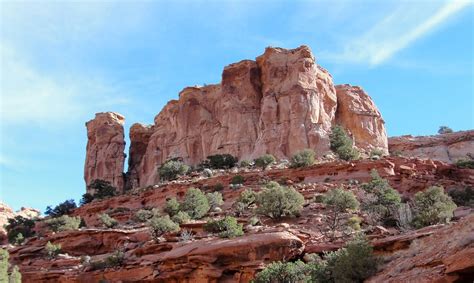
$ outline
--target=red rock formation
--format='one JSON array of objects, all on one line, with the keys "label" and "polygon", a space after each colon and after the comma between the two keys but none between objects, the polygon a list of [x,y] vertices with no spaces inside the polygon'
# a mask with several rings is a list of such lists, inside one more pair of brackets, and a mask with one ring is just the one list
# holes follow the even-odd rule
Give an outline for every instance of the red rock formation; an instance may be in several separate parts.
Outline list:
[{"label": "red rock formation", "polygon": [[468,155],[474,156],[474,130],[470,130],[432,136],[420,136],[414,137],[410,135],[388,138],[389,149],[392,153],[397,152],[406,156],[415,157],[426,159],[440,160],[449,163],[455,162],[459,159],[468,158]]},{"label": "red rock formation", "polygon": [[4,244],[7,243],[6,231],[4,226],[8,224],[8,220],[16,217],[17,216],[22,216],[22,217],[30,219],[38,217],[41,214],[40,211],[32,208],[21,207],[20,211],[15,212],[7,205],[1,202],[0,203],[0,244]]},{"label": "red rock formation", "polygon": [[[403,251],[399,251],[394,255],[392,260],[382,267],[382,271],[371,278],[368,282],[472,282],[474,279],[474,214],[463,219],[458,223],[443,227],[432,233],[432,235],[425,237],[409,244],[409,248]],[[384,239],[374,245],[382,246]],[[415,231],[412,235],[420,234]],[[402,236],[406,240],[408,236]],[[395,238],[391,241],[396,241]]]},{"label": "red rock formation", "polygon": [[95,118],[86,123],[88,140],[84,176],[86,185],[90,184],[93,180],[98,179],[108,181],[120,191],[124,189],[124,180],[123,176],[125,155],[124,150],[125,146],[123,125],[125,120],[123,116],[117,113],[109,112],[104,113],[97,113]]},{"label": "red rock formation", "polygon": [[376,106],[370,97],[366,94],[362,88],[345,84],[336,86],[337,102],[336,123],[341,125],[350,131],[350,133],[354,139],[357,147],[365,149],[369,152],[374,148],[378,148],[388,155],[387,146],[387,135],[382,117]]},{"label": "red rock formation", "polygon": [[383,122],[375,106],[368,96],[361,90],[348,92],[346,96],[341,94],[340,119],[335,118],[338,100],[332,78],[328,72],[317,65],[309,47],[302,46],[296,49],[268,48],[255,61],[245,60],[225,67],[220,84],[201,87],[189,87],[182,90],[178,100],[170,101],[155,118],[154,125],[147,127],[135,124],[130,131],[131,142],[129,168],[129,186],[133,188],[156,184],[159,178],[157,171],[158,167],[169,158],[181,157],[188,164],[196,165],[210,155],[228,153],[236,156],[241,160],[254,158],[269,152],[279,158],[288,158],[298,150],[312,147],[320,156],[329,151],[329,134],[331,125],[340,122],[347,126],[355,138],[356,144],[364,148],[379,148],[386,152],[386,136]]}]

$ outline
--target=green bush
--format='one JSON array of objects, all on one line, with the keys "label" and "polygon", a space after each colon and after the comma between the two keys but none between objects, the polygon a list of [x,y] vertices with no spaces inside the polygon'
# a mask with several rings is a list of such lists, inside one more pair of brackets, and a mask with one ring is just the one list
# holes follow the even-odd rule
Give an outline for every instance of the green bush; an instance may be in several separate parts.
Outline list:
[{"label": "green bush", "polygon": [[221,193],[217,192],[212,192],[214,193],[207,193],[206,196],[207,197],[210,208],[211,211],[218,207],[219,207],[223,204],[224,204],[223,198]]},{"label": "green bush", "polygon": [[180,211],[177,213],[171,218],[173,222],[175,222],[179,224],[188,223],[191,218],[186,212]]},{"label": "green bush", "polygon": [[245,181],[244,177],[240,175],[237,175],[233,176],[231,180],[231,184],[236,185],[240,185],[244,183]]},{"label": "green bush", "polygon": [[94,196],[90,193],[86,193],[82,195],[82,199],[80,200],[80,204],[81,206],[92,202],[94,200]]},{"label": "green bush", "polygon": [[223,238],[232,238],[237,237],[243,235],[242,224],[238,224],[237,219],[230,216],[226,216],[225,218],[218,220],[213,220],[208,222],[204,227],[205,230],[212,233],[218,233],[219,236]]},{"label": "green bush", "polygon": [[8,282],[8,272],[9,258],[9,254],[7,250],[2,248],[0,248],[0,282]]},{"label": "green bush", "polygon": [[108,214],[104,213],[98,216],[99,219],[104,226],[108,228],[112,228],[118,225],[118,221],[115,219],[109,216]]},{"label": "green bush", "polygon": [[353,146],[353,141],[348,135],[345,130],[342,126],[336,125],[332,129],[330,136],[330,144],[331,148],[341,159],[346,160],[354,160],[359,158],[359,153]]},{"label": "green bush", "polygon": [[172,221],[168,215],[164,215],[166,216],[158,217],[160,216],[155,216],[148,221],[152,238],[156,240],[162,235],[165,233],[170,232],[175,232],[179,231],[180,228],[178,224]]},{"label": "green bush", "polygon": [[180,210],[180,204],[176,198],[174,197],[169,199],[168,199],[165,205],[164,211],[170,215],[171,217],[177,214]]},{"label": "green bush", "polygon": [[61,245],[59,244],[53,244],[49,241],[48,241],[45,247],[46,254],[48,258],[52,259],[54,258],[61,253]]},{"label": "green bush", "polygon": [[245,168],[247,168],[251,166],[251,162],[247,160],[242,160],[240,163],[240,167]]},{"label": "green bush", "polygon": [[414,213],[414,217],[413,222],[414,226],[419,228],[440,223],[446,223],[452,218],[454,209],[458,206],[452,201],[451,197],[447,195],[442,187],[433,186],[422,192],[416,193],[412,202],[412,205]]},{"label": "green bush", "polygon": [[45,222],[53,232],[58,232],[70,230],[77,230],[80,226],[81,222],[81,218],[79,217],[72,217],[65,215],[59,217],[46,220]]},{"label": "green bush", "polygon": [[274,262],[268,265],[265,269],[258,273],[253,282],[258,283],[289,283],[306,282],[310,282],[307,273],[307,267],[305,263],[299,260],[295,262]]},{"label": "green bush", "polygon": [[345,247],[337,251],[328,253],[325,258],[326,264],[326,273],[329,274],[332,282],[362,282],[376,272],[379,261],[373,254],[373,249],[365,237],[359,236],[348,243]]},{"label": "green bush", "polygon": [[71,200],[67,200],[62,203],[58,204],[54,209],[50,206],[47,206],[46,210],[45,211],[45,215],[47,215],[53,217],[58,217],[64,215],[70,214],[77,206],[74,200],[70,199]]},{"label": "green bush", "polygon": [[298,192],[294,188],[290,188],[282,186],[275,182],[269,182],[263,190],[257,195],[256,202],[258,206],[258,212],[269,217],[273,218],[278,219],[284,216],[298,216],[303,208],[304,201],[304,197]]},{"label": "green bush", "polygon": [[343,215],[350,210],[354,210],[359,207],[359,203],[353,193],[340,188],[336,189],[333,189],[326,193],[323,198],[323,203],[327,205],[327,206],[330,211],[326,216],[328,219],[328,226],[332,233],[331,237],[335,237],[335,233],[341,226],[341,220],[343,219]]},{"label": "green bush", "polygon": [[290,162],[290,167],[293,168],[297,168],[309,166],[313,165],[315,161],[315,152],[311,149],[305,149],[303,150],[298,152],[293,155]]},{"label": "green bush", "polygon": [[162,180],[166,180],[168,181],[177,179],[179,175],[183,175],[187,173],[189,169],[189,167],[182,162],[177,160],[170,160],[163,163],[159,169],[159,175]]},{"label": "green bush", "polygon": [[401,200],[400,194],[390,186],[387,180],[381,177],[376,170],[371,171],[372,180],[369,182],[361,185],[365,192],[369,194],[367,199],[363,201],[362,208],[374,217],[372,218],[381,219],[387,224],[391,222],[395,221],[394,213],[397,211],[399,206],[400,206]]},{"label": "green bush", "polygon": [[[93,199],[104,199],[112,197],[116,195],[117,193],[117,189],[113,186],[112,186],[110,182],[103,180],[98,179],[91,182],[88,187],[88,191],[90,191],[94,193],[92,195]],[[91,202],[90,196],[87,196],[87,201]],[[84,195],[83,198],[84,200]]]},{"label": "green bush", "polygon": [[199,219],[205,216],[208,212],[210,208],[208,200],[205,194],[201,190],[194,188],[190,188],[186,193],[183,201],[180,206],[180,210],[186,212],[193,219]]},{"label": "green bush", "polygon": [[105,263],[107,267],[114,267],[123,265],[123,264],[125,257],[124,252],[118,250],[113,253],[113,254],[109,256],[105,259]]},{"label": "green bush", "polygon": [[273,155],[269,154],[266,154],[256,159],[255,160],[255,165],[262,168],[262,170],[264,170],[270,165],[276,161],[275,157]]},{"label": "green bush", "polygon": [[444,126],[440,126],[438,132],[438,134],[442,134],[453,133],[453,131],[450,127]]},{"label": "green bush", "polygon": [[257,193],[250,189],[247,189],[242,192],[237,200],[237,202],[243,203],[245,206],[247,208],[256,202]]},{"label": "green bush", "polygon": [[153,211],[144,209],[139,209],[135,214],[135,219],[139,222],[145,222],[154,216],[154,215]]},{"label": "green bush", "polygon": [[234,167],[238,161],[238,158],[235,157],[229,154],[215,154],[217,155],[212,155],[207,157],[207,159],[204,163],[204,167],[209,167],[215,169],[228,169]]},{"label": "green bush", "polygon": [[19,270],[18,266],[15,265],[12,269],[12,270],[9,277],[9,283],[21,283],[22,281],[22,276]]},{"label": "green bush", "polygon": [[25,218],[25,217],[20,216],[16,216],[16,217],[8,219],[8,223],[5,227],[5,228],[7,232],[8,241],[11,243],[17,243],[18,245],[19,235],[21,234],[20,238],[23,237],[23,239],[26,238],[33,236],[35,233],[33,229],[35,225],[35,220]]},{"label": "green bush", "polygon": [[460,159],[456,161],[455,165],[460,168],[467,169],[474,169],[474,159]]},{"label": "green bush", "polygon": [[376,156],[381,157],[383,157],[384,153],[381,149],[375,148],[377,149],[373,149],[370,153],[370,156],[371,158]]},{"label": "green bush", "polygon": [[470,187],[464,187],[466,188],[461,188],[451,189],[448,193],[457,206],[466,206],[474,208],[474,188]]},{"label": "green bush", "polygon": [[222,191],[224,189],[224,185],[221,183],[217,183],[214,187],[214,191]]}]

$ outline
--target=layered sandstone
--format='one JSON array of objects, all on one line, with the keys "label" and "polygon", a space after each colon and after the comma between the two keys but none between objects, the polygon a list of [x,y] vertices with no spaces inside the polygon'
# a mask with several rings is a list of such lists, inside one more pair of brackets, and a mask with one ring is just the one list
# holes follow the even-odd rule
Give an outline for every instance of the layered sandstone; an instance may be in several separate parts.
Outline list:
[{"label": "layered sandstone", "polygon": [[86,123],[88,140],[86,152],[86,157],[84,175],[85,182],[87,186],[94,180],[99,179],[107,181],[120,190],[124,189],[124,179],[123,175],[125,156],[124,151],[125,147],[124,134],[124,130],[123,126],[125,121],[124,117],[117,113],[108,112],[104,113],[97,113],[95,118]]},{"label": "layered sandstone", "polygon": [[387,136],[383,120],[381,115],[373,101],[362,88],[346,84],[336,86],[337,102],[336,123],[349,130],[355,141],[357,147],[367,149],[376,148],[381,150],[388,155]]},{"label": "layered sandstone", "polygon": [[403,155],[408,156],[429,159],[440,160],[449,163],[453,163],[460,159],[470,158],[474,157],[474,130],[469,130],[431,136],[414,136],[409,135],[397,137],[392,137],[388,139],[389,149],[391,153],[399,153]]},{"label": "layered sandstone", "polygon": [[[210,155],[227,153],[236,156],[241,160],[254,158],[266,153],[270,153],[281,159],[285,159],[301,149],[313,148],[319,155],[323,155],[329,151],[329,135],[331,127],[337,123],[343,124],[354,137],[356,145],[367,152],[374,147],[387,151],[386,135],[383,120],[371,99],[358,87],[348,88],[341,86],[337,95],[330,73],[317,65],[314,57],[307,45],[295,49],[267,48],[264,53],[255,60],[246,60],[224,67],[221,84],[198,87],[187,87],[180,92],[179,99],[170,101],[155,118],[154,124],[149,126],[134,124],[130,130],[129,170],[127,174],[127,189],[156,184],[159,179],[157,170],[162,163],[171,158],[179,158],[191,165],[196,165]],[[86,166],[86,182],[95,177],[110,180],[119,186],[122,179],[118,174],[121,158],[113,161],[94,156],[95,151],[101,151],[105,154],[111,153],[118,156],[117,147],[104,143],[101,148],[89,137],[89,143],[94,144],[88,152],[88,162]],[[92,161],[113,162],[113,169],[102,170],[102,176]],[[120,127],[116,133],[121,136]],[[87,132],[97,132],[93,128]]]}]

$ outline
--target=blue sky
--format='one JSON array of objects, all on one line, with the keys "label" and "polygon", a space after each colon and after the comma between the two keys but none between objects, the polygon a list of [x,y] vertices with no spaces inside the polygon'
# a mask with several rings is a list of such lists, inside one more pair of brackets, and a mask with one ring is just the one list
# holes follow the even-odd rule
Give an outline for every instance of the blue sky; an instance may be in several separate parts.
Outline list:
[{"label": "blue sky", "polygon": [[150,123],[167,101],[177,97],[179,91],[186,86],[219,82],[224,65],[246,59],[252,59],[261,54],[266,46],[292,48],[305,44],[311,47],[318,63],[330,71],[336,83],[348,83],[362,86],[375,101],[383,115],[390,136],[406,134],[421,135],[434,134],[440,125],[448,125],[456,130],[474,129],[474,83],[473,46],[474,6],[472,1],[264,1],[217,1],[75,1],[0,1],[0,57],[0,116],[0,199],[17,209],[25,205],[41,209],[69,198],[79,199],[84,192],[83,170],[86,142],[85,122],[101,111],[116,111],[126,116],[127,128],[134,122]]}]

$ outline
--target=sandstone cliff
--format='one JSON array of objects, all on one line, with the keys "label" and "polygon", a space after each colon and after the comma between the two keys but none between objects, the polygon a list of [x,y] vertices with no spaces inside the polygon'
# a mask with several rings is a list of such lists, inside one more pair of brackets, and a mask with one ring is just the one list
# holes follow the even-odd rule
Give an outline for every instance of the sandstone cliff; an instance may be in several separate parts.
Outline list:
[{"label": "sandstone cliff", "polygon": [[86,123],[88,139],[84,173],[84,178],[87,186],[95,179],[101,179],[109,182],[120,190],[124,188],[124,179],[123,174],[125,157],[124,152],[125,146],[123,126],[125,119],[122,115],[116,113],[109,112],[105,113],[97,113],[94,119]]},{"label": "sandstone cliff", "polygon": [[[134,124],[130,130],[129,171],[127,175],[127,188],[136,188],[155,184],[158,180],[157,168],[169,158],[181,157],[187,164],[196,165],[210,155],[227,153],[236,156],[241,160],[255,158],[268,152],[284,160],[301,149],[312,148],[321,156],[329,152],[329,135],[332,125],[339,123],[346,127],[355,140],[356,146],[366,151],[378,148],[387,153],[387,138],[383,120],[373,101],[361,88],[346,85],[335,86],[329,73],[318,65],[308,46],[302,46],[296,49],[268,48],[255,61],[246,60],[224,67],[221,84],[184,88],[179,95],[179,99],[170,101],[154,119],[154,125]],[[85,179],[87,184],[95,178],[111,181],[116,187],[124,188],[120,170],[123,166],[122,148],[123,144],[123,117],[115,113],[102,113],[88,123],[88,145],[85,169]]]},{"label": "sandstone cliff", "polygon": [[474,130],[470,130],[431,136],[418,136],[414,137],[410,135],[389,138],[388,141],[390,152],[394,153],[398,153],[406,156],[443,161],[449,163],[453,163],[460,159],[464,159],[470,156],[474,157]]}]

